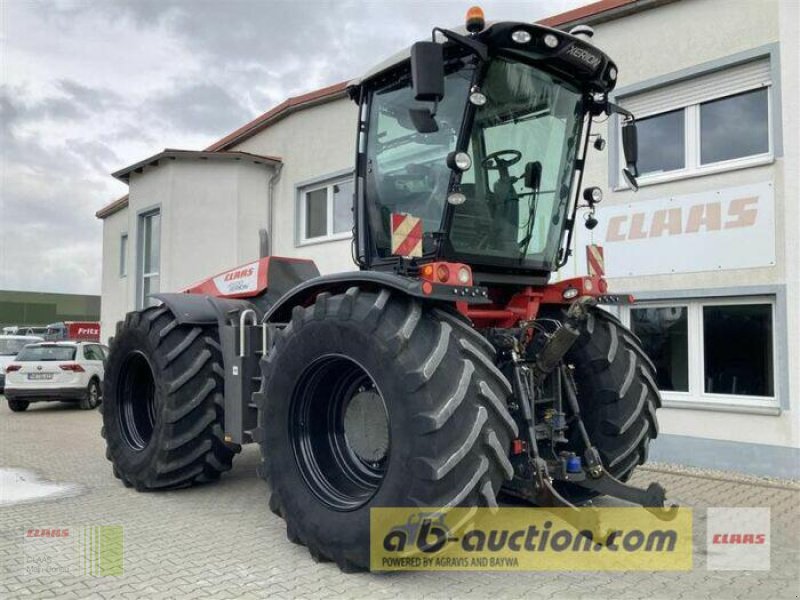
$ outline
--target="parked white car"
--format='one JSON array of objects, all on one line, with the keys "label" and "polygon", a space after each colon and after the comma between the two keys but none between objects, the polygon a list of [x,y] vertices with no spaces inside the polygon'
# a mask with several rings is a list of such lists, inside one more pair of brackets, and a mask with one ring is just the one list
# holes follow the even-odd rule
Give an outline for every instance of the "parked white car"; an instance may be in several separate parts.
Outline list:
[{"label": "parked white car", "polygon": [[5,385],[5,369],[15,358],[20,351],[28,344],[45,341],[42,337],[10,334],[8,335],[0,335],[0,393],[3,392]]},{"label": "parked white car", "polygon": [[5,395],[12,411],[19,412],[26,410],[31,402],[52,401],[77,401],[82,409],[95,409],[100,401],[105,362],[108,348],[98,343],[82,342],[40,342],[25,346],[11,363],[6,368]]}]

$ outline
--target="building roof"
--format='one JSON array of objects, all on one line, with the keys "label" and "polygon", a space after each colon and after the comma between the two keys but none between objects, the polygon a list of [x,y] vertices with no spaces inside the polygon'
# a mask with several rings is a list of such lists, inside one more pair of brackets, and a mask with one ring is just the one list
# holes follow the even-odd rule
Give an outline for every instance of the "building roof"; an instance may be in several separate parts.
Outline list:
[{"label": "building roof", "polygon": [[235,144],[239,143],[263,130],[270,125],[294,112],[319,104],[343,97],[345,95],[348,81],[344,81],[299,96],[291,97],[209,146],[206,150],[211,151],[226,149]]},{"label": "building roof", "polygon": [[593,25],[624,17],[630,14],[657,7],[657,6],[677,1],[678,0],[600,0],[538,21],[539,24],[562,29],[566,29],[579,24]]},{"label": "building roof", "polygon": [[[349,81],[343,81],[302,95],[291,97],[207,147],[204,151],[215,153],[229,148],[255,135],[281,119],[297,111],[344,97]],[[541,20],[537,23],[551,27],[565,28],[579,23],[588,24],[598,23],[622,17],[632,13],[677,0],[601,0]],[[129,196],[125,195],[97,211],[96,216],[102,219],[127,206]],[[117,179],[124,169],[113,174]],[[142,161],[145,165],[153,158]]]},{"label": "building roof", "polygon": [[282,160],[277,157],[265,156],[239,151],[205,151],[170,149],[165,150],[139,162],[112,173],[113,177],[125,183],[129,182],[131,174],[144,172],[145,167],[157,167],[161,161],[166,160],[186,159],[251,161],[257,164],[263,164],[271,166],[279,164]]},{"label": "building roof", "polygon": [[127,194],[109,203],[95,213],[96,218],[103,219],[119,211],[128,206],[129,197]]},{"label": "building roof", "polygon": [[[157,167],[161,161],[183,159],[220,160],[245,160],[270,166],[279,165],[281,161],[280,157],[266,156],[240,151],[204,151],[173,149],[165,149],[165,150],[143,160],[112,173],[113,177],[125,183],[129,183],[130,176],[134,173],[141,173],[147,167]],[[128,195],[124,195],[96,212],[96,217],[102,219],[127,206],[128,202]]]}]

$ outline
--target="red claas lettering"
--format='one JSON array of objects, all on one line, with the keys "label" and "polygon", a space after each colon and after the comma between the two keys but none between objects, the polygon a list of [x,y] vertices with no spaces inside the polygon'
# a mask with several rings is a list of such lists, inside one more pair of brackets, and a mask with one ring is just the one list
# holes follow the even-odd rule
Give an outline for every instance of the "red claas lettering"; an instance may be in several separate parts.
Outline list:
[{"label": "red claas lettering", "polygon": [[247,268],[238,270],[227,273],[224,277],[224,281],[232,281],[251,276],[255,270],[252,266]]}]

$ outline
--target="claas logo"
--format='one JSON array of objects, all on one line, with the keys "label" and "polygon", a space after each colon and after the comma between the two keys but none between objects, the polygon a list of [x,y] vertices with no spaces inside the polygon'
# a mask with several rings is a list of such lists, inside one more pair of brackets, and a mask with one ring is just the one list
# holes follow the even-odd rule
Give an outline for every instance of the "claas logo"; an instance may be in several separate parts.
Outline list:
[{"label": "claas logo", "polygon": [[714,544],[729,545],[750,545],[748,544],[760,545],[766,543],[766,535],[762,533],[757,534],[753,533],[725,533],[723,534],[714,534],[712,542]]},{"label": "claas logo", "polygon": [[251,276],[254,272],[254,267],[249,267],[229,272],[224,277],[224,281],[228,282],[237,280]]},{"label": "claas logo", "polygon": [[609,219],[605,242],[614,242],[690,234],[702,232],[713,232],[731,229],[751,227],[756,224],[758,216],[758,196],[734,199],[724,212],[722,202],[711,202],[692,205],[687,211],[680,207],[657,210],[651,215],[646,212],[635,212],[630,214],[614,216]]}]

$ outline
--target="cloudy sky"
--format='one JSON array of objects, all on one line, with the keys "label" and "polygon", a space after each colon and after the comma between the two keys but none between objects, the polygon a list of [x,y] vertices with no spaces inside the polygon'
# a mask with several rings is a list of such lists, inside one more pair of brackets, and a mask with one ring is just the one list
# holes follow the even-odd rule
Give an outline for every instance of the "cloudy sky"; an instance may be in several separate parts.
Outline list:
[{"label": "cloudy sky", "polygon": [[[166,148],[203,148],[288,97],[356,76],[383,58],[429,34],[431,26],[454,26],[461,23],[469,2],[443,1],[181,0],[0,0],[0,289],[100,293],[101,222],[94,217],[95,211],[128,190],[108,174]],[[480,1],[490,20],[534,20],[586,4],[587,0]]]}]

